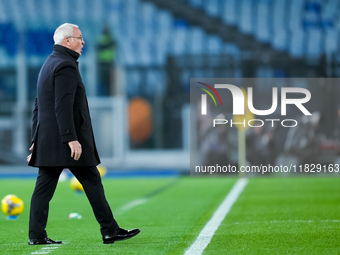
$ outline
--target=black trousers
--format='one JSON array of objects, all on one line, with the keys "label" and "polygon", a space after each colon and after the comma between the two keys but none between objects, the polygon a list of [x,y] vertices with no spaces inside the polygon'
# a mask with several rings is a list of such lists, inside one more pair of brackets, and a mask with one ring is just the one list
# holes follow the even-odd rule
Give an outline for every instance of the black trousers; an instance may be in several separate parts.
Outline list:
[{"label": "black trousers", "polygon": [[[40,167],[35,187],[31,201],[29,225],[29,239],[37,238],[38,239],[47,237],[46,229],[49,209],[49,203],[53,196],[58,182],[59,177],[63,169],[62,167]],[[100,226],[100,230],[102,235],[115,233],[119,227],[113,216],[112,212],[105,197],[100,175],[96,167],[71,167],[69,169],[79,181],[82,184],[87,197],[91,205],[95,216]]]}]

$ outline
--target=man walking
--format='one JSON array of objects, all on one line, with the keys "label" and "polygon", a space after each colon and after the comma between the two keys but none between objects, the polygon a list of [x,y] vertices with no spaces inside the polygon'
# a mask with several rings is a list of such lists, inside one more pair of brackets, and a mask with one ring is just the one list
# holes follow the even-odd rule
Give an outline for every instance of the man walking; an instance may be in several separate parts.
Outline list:
[{"label": "man walking", "polygon": [[100,230],[105,244],[128,239],[140,233],[140,229],[126,230],[120,228],[114,218],[104,193],[100,175],[96,167],[100,162],[94,139],[85,90],[78,68],[77,60],[81,54],[85,42],[77,25],[66,23],[56,29],[53,37],[55,42],[52,53],[41,68],[38,78],[37,87],[37,94],[33,113],[31,154],[26,158],[30,166],[39,167],[39,172],[31,201],[29,228],[29,245],[52,244],[61,244],[62,242],[49,239],[45,230],[48,216],[49,202],[52,198],[61,172],[66,167],[73,173],[83,186],[87,197],[91,205],[97,220],[100,225]]}]

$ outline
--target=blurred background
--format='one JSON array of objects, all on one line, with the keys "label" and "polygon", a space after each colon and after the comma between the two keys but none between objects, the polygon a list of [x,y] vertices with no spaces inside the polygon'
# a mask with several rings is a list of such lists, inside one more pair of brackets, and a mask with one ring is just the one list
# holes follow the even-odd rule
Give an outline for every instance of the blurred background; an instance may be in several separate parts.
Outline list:
[{"label": "blurred background", "polygon": [[[64,22],[78,24],[85,41],[84,51],[79,61],[82,78],[86,87],[96,141],[103,165],[111,169],[151,169],[189,172],[190,160],[190,78],[217,77],[278,78],[305,77],[313,78],[338,77],[340,73],[340,50],[339,43],[340,21],[340,2],[335,0],[59,0],[0,0],[0,163],[4,172],[10,166],[24,166],[30,142],[31,117],[36,90],[37,77],[41,66],[52,51],[54,30]],[[334,120],[324,132],[323,140],[312,141],[315,150],[323,150],[333,156],[330,161],[335,162],[339,151],[338,143],[339,105],[337,101],[338,87],[321,82],[319,89],[328,105],[321,114],[323,118]],[[270,138],[273,134],[253,129],[254,135],[247,145],[250,150],[265,150],[272,159]],[[310,132],[306,129],[302,135],[304,142]],[[285,134],[278,143],[287,143]],[[231,135],[231,141],[236,137]],[[250,157],[255,157],[249,152]]]}]

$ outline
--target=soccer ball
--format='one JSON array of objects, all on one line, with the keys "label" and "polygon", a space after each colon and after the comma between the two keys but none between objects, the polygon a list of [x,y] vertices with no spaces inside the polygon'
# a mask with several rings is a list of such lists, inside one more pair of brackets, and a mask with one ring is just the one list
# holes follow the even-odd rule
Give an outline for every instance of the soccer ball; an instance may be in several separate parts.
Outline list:
[{"label": "soccer ball", "polygon": [[[79,192],[84,191],[82,184],[75,178],[77,177],[73,177],[71,180],[70,185],[71,189],[72,189]],[[98,169],[99,172],[101,177],[103,178],[106,174],[107,170],[106,171],[106,167],[102,166],[99,166]]]},{"label": "soccer ball", "polygon": [[100,174],[100,175],[102,178],[106,175],[107,171],[105,166],[98,166],[97,168]]},{"label": "soccer ball", "polygon": [[71,189],[72,189],[79,192],[80,191],[84,191],[83,187],[80,182],[75,178],[77,177],[73,177],[71,180],[70,185]]},{"label": "soccer ball", "polygon": [[15,195],[14,195],[11,194],[4,197],[1,202],[1,207],[2,211],[5,215],[12,216],[16,216],[22,213],[24,209],[24,204],[22,200]]}]

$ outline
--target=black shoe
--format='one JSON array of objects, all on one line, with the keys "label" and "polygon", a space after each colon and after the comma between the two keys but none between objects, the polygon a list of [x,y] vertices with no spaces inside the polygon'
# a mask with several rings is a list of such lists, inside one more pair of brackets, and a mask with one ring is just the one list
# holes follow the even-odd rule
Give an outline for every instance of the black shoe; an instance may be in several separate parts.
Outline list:
[{"label": "black shoe", "polygon": [[142,231],[139,229],[137,229],[127,230],[119,228],[118,232],[115,234],[104,235],[103,238],[103,243],[106,244],[111,244],[115,242],[116,241],[121,241],[126,240],[135,236]]},{"label": "black shoe", "polygon": [[44,238],[42,239],[29,239],[29,240],[28,244],[31,245],[42,245],[57,244],[64,244],[60,241],[54,241],[48,238]]}]

